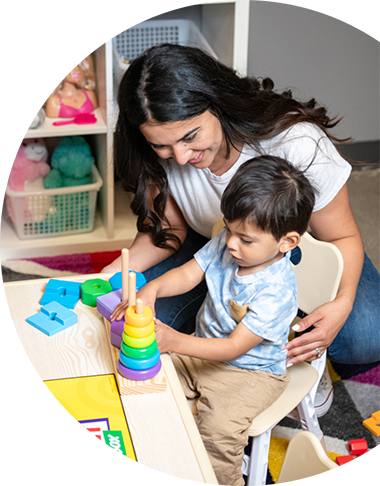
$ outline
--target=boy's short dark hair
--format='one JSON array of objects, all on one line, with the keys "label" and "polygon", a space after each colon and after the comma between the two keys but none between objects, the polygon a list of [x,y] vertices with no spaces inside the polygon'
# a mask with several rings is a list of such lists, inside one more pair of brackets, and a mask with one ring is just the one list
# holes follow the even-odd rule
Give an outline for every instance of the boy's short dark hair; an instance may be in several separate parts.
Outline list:
[{"label": "boy's short dark hair", "polygon": [[314,207],[316,190],[301,170],[298,169],[282,158],[266,155],[253,158],[241,165],[224,191],[221,202],[221,210],[226,221],[247,220],[256,225],[264,231],[270,233],[278,240],[292,230],[302,235],[307,229],[310,217]]}]

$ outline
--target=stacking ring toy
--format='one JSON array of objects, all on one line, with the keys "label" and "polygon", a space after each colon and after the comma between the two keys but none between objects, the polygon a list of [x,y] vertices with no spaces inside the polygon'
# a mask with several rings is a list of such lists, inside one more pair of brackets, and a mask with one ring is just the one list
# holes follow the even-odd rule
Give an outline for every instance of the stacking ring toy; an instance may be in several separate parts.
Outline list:
[{"label": "stacking ring toy", "polygon": [[126,367],[118,360],[118,371],[124,378],[137,381],[141,381],[148,380],[155,377],[161,369],[161,360],[159,360],[157,364],[153,367],[149,369],[145,370],[133,370]]},{"label": "stacking ring toy", "polygon": [[121,345],[121,350],[124,355],[131,358],[138,359],[144,359],[148,358],[154,354],[158,348],[157,347],[157,341],[154,341],[151,345],[145,348],[133,348],[129,346],[127,346],[123,341]]},{"label": "stacking ring toy", "polygon": [[154,321],[151,321],[151,323],[145,327],[138,327],[132,326],[128,324],[125,324],[124,329],[125,332],[128,336],[136,338],[144,338],[149,336],[154,332],[155,326]]},{"label": "stacking ring toy", "polygon": [[151,368],[156,365],[160,358],[160,354],[157,348],[155,353],[150,357],[146,359],[135,359],[125,356],[121,351],[119,356],[120,362],[126,367],[135,370],[145,370]]},{"label": "stacking ring toy", "polygon": [[143,338],[134,338],[130,336],[126,335],[125,330],[122,335],[123,342],[128,346],[135,348],[145,348],[152,344],[155,340],[155,332],[153,332],[150,336]]},{"label": "stacking ring toy", "polygon": [[140,314],[136,314],[136,306],[131,306],[126,310],[125,317],[125,322],[134,327],[145,327],[150,324],[153,320],[153,314],[150,308],[144,305],[144,312]]}]

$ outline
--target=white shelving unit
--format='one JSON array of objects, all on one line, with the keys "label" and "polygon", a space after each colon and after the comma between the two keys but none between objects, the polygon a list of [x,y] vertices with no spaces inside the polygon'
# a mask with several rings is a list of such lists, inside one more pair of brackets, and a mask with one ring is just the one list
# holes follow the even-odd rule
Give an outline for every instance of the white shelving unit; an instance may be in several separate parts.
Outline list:
[{"label": "white shelving unit", "polygon": [[98,121],[92,125],[76,125],[72,124],[59,127],[53,126],[54,119],[46,118],[44,123],[36,130],[11,129],[0,129],[0,138],[15,138],[20,139],[60,137],[71,135],[84,135],[91,145],[94,157],[103,182],[98,199],[98,208],[93,232],[76,235],[41,238],[33,240],[19,240],[12,222],[7,214],[4,194],[0,194],[0,257],[5,260],[15,258],[20,258],[115,250],[130,246],[136,233],[135,218],[130,212],[128,196],[114,186],[114,172],[112,154],[112,134],[115,120],[112,66],[112,2],[107,0],[99,0],[91,2],[93,7],[91,28],[95,34],[93,38],[92,54],[95,62],[99,108],[95,112]]},{"label": "white shelving unit", "polygon": [[234,33],[233,64],[233,68],[243,76],[247,75],[248,53],[249,18],[249,8],[250,0],[194,0],[194,5],[214,5],[224,3],[235,3]]}]

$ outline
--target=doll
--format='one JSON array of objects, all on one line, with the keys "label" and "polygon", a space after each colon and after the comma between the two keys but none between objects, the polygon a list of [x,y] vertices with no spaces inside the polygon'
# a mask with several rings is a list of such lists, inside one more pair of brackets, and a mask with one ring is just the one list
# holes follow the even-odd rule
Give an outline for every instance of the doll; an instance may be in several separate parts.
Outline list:
[{"label": "doll", "polygon": [[94,91],[95,87],[95,78],[92,57],[88,56],[66,76],[57,89],[51,94],[46,103],[45,109],[47,118],[72,118],[79,114],[91,113],[98,107],[96,95]]}]

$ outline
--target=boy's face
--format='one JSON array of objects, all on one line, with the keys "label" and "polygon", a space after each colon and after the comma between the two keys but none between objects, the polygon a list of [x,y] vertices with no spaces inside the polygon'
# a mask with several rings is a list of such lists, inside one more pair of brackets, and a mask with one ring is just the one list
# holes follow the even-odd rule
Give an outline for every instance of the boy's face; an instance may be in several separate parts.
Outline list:
[{"label": "boy's face", "polygon": [[239,275],[246,275],[256,273],[282,258],[287,249],[285,238],[281,238],[278,242],[271,233],[265,232],[255,225],[247,222],[246,220],[237,220],[231,222],[225,221],[227,231],[226,236],[226,243],[229,249],[229,253],[236,261],[239,266]]}]

